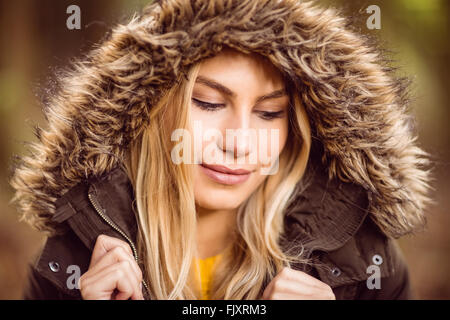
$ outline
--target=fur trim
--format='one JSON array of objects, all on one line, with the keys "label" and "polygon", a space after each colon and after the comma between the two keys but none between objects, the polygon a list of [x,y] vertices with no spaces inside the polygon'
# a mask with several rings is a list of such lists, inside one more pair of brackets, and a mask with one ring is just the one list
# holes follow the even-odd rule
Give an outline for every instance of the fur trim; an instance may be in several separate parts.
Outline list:
[{"label": "fur trim", "polygon": [[369,210],[373,219],[387,235],[397,237],[410,232],[425,222],[423,209],[432,201],[427,194],[430,188],[430,171],[422,167],[429,164],[428,154],[416,145],[416,138],[411,128],[405,82],[395,78],[383,58],[366,38],[351,31],[348,22],[333,9],[319,8],[312,3],[296,0],[167,0],[149,4],[140,15],[135,15],[127,25],[116,25],[108,37],[70,70],[61,81],[61,89],[44,110],[48,125],[47,129],[37,129],[38,143],[32,143],[32,156],[22,157],[10,182],[16,191],[13,201],[17,201],[24,218],[39,230],[51,232],[57,227],[51,223],[55,200],[82,179],[103,174],[120,164],[130,141],[140,134],[149,120],[150,109],[165,90],[180,76],[186,76],[187,68],[193,63],[220,51],[224,45],[246,52],[256,52],[266,57],[293,81],[310,117],[314,141],[323,147],[322,164],[328,168],[329,177],[359,184],[368,192],[371,200]]}]

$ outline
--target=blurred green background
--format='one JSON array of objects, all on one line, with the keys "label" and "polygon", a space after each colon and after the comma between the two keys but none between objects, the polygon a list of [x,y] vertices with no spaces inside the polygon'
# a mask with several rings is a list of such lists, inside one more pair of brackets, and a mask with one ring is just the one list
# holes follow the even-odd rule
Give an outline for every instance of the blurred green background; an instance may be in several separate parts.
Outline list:
[{"label": "blurred green background", "polygon": [[[11,158],[14,154],[23,154],[25,149],[24,141],[35,141],[32,125],[39,124],[45,126],[40,100],[45,93],[52,89],[54,71],[69,64],[72,59],[88,51],[92,45],[104,37],[106,31],[115,22],[124,21],[148,2],[133,0],[97,0],[93,1],[59,0],[22,1],[0,0],[0,7],[0,182],[0,299],[19,299],[26,279],[26,265],[36,253],[44,239],[27,225],[18,221],[18,216],[14,207],[9,204],[13,191],[7,182],[10,174]],[[415,236],[407,236],[399,240],[410,269],[413,286],[419,299],[450,299],[450,216],[449,167],[450,151],[449,108],[447,104],[449,100],[449,26],[450,0],[395,0],[377,1],[321,0],[323,5],[341,8],[346,15],[351,16],[358,31],[375,36],[383,47],[393,51],[392,57],[401,68],[400,74],[413,76],[413,92],[415,99],[412,107],[417,119],[421,147],[435,156],[436,166],[435,198],[438,204],[428,210],[428,226],[426,231]],[[66,28],[67,6],[77,4],[81,9],[81,30],[70,30]],[[381,30],[367,30],[366,20],[369,16],[365,9],[374,4],[381,8]]]}]

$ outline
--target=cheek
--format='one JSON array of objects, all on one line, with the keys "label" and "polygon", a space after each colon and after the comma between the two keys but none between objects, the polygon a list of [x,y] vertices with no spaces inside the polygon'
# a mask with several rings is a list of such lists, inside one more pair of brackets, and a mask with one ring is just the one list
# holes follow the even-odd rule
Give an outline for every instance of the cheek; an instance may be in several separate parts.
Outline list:
[{"label": "cheek", "polygon": [[224,124],[224,121],[229,117],[229,113],[225,110],[221,110],[211,111],[203,110],[191,104],[191,109],[190,113],[191,123],[192,124],[196,121],[201,122],[204,128],[217,128]]},{"label": "cheek", "polygon": [[286,144],[288,136],[288,119],[280,119],[275,121],[269,125],[263,128],[268,133],[264,136],[259,136],[258,141],[258,149],[265,153],[271,157],[276,157],[280,155]]},{"label": "cheek", "polygon": [[219,139],[218,135],[219,135],[224,124],[225,113],[221,111],[205,111],[193,106],[191,109],[191,128],[194,130],[191,132],[192,136],[192,141],[196,146],[200,146],[200,149],[195,150],[197,159],[200,159],[208,145],[212,144],[209,149],[213,149],[213,143],[216,143]]},{"label": "cheek", "polygon": [[282,150],[283,150],[287,140],[288,134],[288,121],[283,119],[284,120],[279,127],[279,143],[278,154],[280,154]]}]

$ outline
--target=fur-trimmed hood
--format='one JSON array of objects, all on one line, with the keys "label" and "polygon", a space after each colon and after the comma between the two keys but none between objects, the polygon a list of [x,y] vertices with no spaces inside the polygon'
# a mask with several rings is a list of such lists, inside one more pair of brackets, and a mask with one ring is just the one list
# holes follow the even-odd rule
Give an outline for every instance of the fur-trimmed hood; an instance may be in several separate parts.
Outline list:
[{"label": "fur-trimmed hood", "polygon": [[165,0],[150,4],[127,24],[115,26],[107,38],[74,66],[61,81],[59,91],[44,108],[48,126],[44,129],[38,128],[36,132],[38,139],[32,146],[32,154],[21,158],[15,169],[10,183],[16,191],[14,199],[25,219],[40,230],[52,232],[57,227],[51,221],[57,199],[82,180],[109,172],[123,161],[127,147],[145,128],[152,107],[177,78],[185,75],[192,64],[204,58],[213,56],[226,46],[245,52],[255,52],[267,57],[283,74],[291,79],[297,93],[303,102],[311,124],[313,148],[318,151],[317,165],[329,178],[356,185],[367,194],[369,201],[368,212],[375,223],[389,236],[398,237],[424,224],[424,210],[429,203],[430,171],[423,167],[429,164],[428,154],[417,146],[412,118],[408,113],[407,88],[404,81],[395,78],[382,57],[366,38],[351,31],[348,22],[333,9],[323,9],[310,2],[294,0]]}]

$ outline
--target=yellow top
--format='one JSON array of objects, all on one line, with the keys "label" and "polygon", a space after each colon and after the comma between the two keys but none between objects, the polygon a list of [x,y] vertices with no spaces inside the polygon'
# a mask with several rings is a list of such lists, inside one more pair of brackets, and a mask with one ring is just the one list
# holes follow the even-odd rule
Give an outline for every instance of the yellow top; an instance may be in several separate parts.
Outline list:
[{"label": "yellow top", "polygon": [[198,267],[200,278],[201,293],[202,297],[201,300],[210,300],[210,287],[215,266],[219,259],[221,258],[222,254],[217,255],[213,256],[203,259],[195,259]]}]

